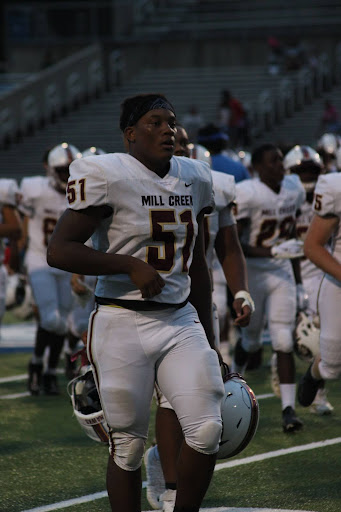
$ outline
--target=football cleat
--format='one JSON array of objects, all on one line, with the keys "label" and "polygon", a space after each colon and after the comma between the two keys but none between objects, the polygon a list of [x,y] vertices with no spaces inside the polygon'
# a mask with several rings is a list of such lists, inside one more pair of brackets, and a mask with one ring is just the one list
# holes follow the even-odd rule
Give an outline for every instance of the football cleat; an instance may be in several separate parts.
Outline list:
[{"label": "football cleat", "polygon": [[283,428],[284,433],[288,433],[296,431],[302,429],[303,425],[303,423],[296,415],[295,411],[291,406],[287,406],[282,412]]},{"label": "football cleat", "polygon": [[162,502],[162,512],[173,512],[176,498],[176,490],[170,489],[166,489],[160,497],[160,501]]},{"label": "football cleat", "polygon": [[43,389],[45,394],[48,395],[55,396],[60,394],[60,391],[58,385],[57,377],[55,374],[45,373],[43,376]]},{"label": "football cleat", "polygon": [[40,394],[42,383],[42,379],[43,365],[41,364],[35,364],[31,362],[30,361],[28,368],[28,385],[27,383],[28,390],[31,394],[32,395],[36,396]]},{"label": "football cleat", "polygon": [[145,452],[144,459],[145,466],[146,470],[147,482],[147,489],[146,493],[149,504],[155,509],[159,509],[161,505],[160,500],[160,496],[165,490],[165,482],[163,474],[160,460],[159,456],[157,452],[157,446],[152,446]]},{"label": "football cleat", "polygon": [[305,374],[301,378],[299,382],[297,396],[298,401],[301,406],[306,407],[312,404],[317,394],[318,390],[324,383],[323,379],[315,379],[311,374],[311,364]]},{"label": "football cleat", "polygon": [[254,436],[258,426],[259,416],[259,409],[258,402],[254,393],[240,374],[236,373],[229,373],[227,365],[224,365],[226,369],[225,374],[223,378],[225,390],[225,395],[222,401],[221,411],[223,426],[217,459],[224,459],[229,458],[239,453],[248,445]]},{"label": "football cleat", "polygon": [[316,396],[311,406],[310,407],[310,412],[317,415],[321,416],[325,415],[329,415],[333,412],[334,408],[327,399],[327,393],[324,387],[320,387],[317,392]]}]

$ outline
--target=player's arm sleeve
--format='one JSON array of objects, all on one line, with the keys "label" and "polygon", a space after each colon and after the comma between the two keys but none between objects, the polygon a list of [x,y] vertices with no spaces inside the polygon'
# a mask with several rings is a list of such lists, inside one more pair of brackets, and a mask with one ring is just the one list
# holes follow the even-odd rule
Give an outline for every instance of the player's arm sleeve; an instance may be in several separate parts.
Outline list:
[{"label": "player's arm sleeve", "polygon": [[2,180],[0,190],[0,202],[1,204],[15,207],[17,204],[17,200],[19,191],[18,186],[16,181],[12,179],[5,179],[7,180]]},{"label": "player's arm sleeve", "polygon": [[106,173],[104,171],[100,166],[95,163],[93,158],[89,159],[84,159],[74,160],[70,166],[70,175],[67,188],[67,199],[69,208],[73,210],[83,210],[91,206],[94,207],[108,205],[108,185]]},{"label": "player's arm sleeve", "polygon": [[237,221],[243,219],[250,218],[252,214],[252,190],[250,186],[251,180],[246,180],[241,182],[236,185],[236,203],[235,214]]},{"label": "player's arm sleeve", "polygon": [[314,212],[321,217],[324,217],[333,215],[337,215],[336,208],[336,201],[335,192],[334,188],[330,182],[329,175],[321,175],[318,180],[317,184],[315,188],[313,204],[312,207]]},{"label": "player's arm sleeve", "polygon": [[23,178],[20,185],[19,194],[20,197],[18,207],[19,211],[24,215],[31,218],[34,212],[35,205],[35,201],[37,196],[39,197],[41,193],[40,181],[32,177],[28,178]]},{"label": "player's arm sleeve", "polygon": [[200,162],[202,166],[202,183],[200,187],[201,195],[201,199],[200,204],[201,206],[198,213],[203,212],[201,213],[207,214],[211,213],[215,207],[215,203],[213,185],[211,170],[207,163],[203,162]]},{"label": "player's arm sleeve", "polygon": [[228,188],[224,188],[223,192],[224,198],[224,202],[226,205],[219,214],[219,229],[224,227],[229,226],[236,224],[236,221],[234,213],[236,194],[236,189],[234,177],[232,176],[233,180],[230,180]]}]

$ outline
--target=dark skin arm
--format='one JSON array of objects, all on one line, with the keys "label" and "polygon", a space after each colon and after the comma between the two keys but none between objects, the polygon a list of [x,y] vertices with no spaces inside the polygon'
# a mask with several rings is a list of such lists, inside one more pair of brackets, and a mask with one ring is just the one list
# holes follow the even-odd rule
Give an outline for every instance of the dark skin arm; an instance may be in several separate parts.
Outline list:
[{"label": "dark skin arm", "polygon": [[[267,258],[271,258],[272,256],[271,252],[271,248],[263,247],[262,246],[258,247],[253,247],[248,244],[244,242],[241,244],[245,257],[249,257],[251,258],[256,257]],[[241,239],[242,233],[246,230],[249,224],[249,218],[245,218],[237,221],[237,230],[240,241]]]},{"label": "dark skin arm", "polygon": [[204,215],[202,211],[197,218],[198,226],[198,236],[197,236],[193,253],[193,258],[189,273],[191,280],[191,290],[189,300],[197,310],[199,318],[205,330],[210,345],[215,351],[216,349],[214,343],[214,334],[212,320],[212,291],[211,280],[205,256],[204,231]]},{"label": "dark skin arm", "polygon": [[160,293],[165,284],[163,279],[153,267],[139,259],[125,255],[104,253],[91,248],[84,245],[110,211],[105,207],[92,207],[79,211],[68,209],[63,213],[56,226],[47,249],[47,261],[50,266],[55,267],[74,273],[86,275],[104,275],[125,274],[129,275],[132,281],[141,292],[143,298],[149,299]]},{"label": "dark skin arm", "polygon": [[[247,277],[246,262],[238,236],[236,224],[224,227],[220,229],[216,237],[215,246],[216,252],[223,269],[227,284],[233,296],[240,290],[244,290],[248,291],[248,282]],[[233,307],[237,316],[234,322],[236,326],[244,327],[249,324],[251,316],[251,309],[247,305],[242,308],[243,299],[238,299],[233,301]]]}]

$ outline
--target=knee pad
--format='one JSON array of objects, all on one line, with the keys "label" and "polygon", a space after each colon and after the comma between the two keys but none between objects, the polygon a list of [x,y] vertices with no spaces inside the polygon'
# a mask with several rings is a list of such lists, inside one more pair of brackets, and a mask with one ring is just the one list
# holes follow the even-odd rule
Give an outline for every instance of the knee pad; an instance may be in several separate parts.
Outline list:
[{"label": "knee pad", "polygon": [[242,333],[242,337],[241,346],[244,350],[244,351],[248,353],[252,353],[256,352],[260,349],[262,345],[262,341],[255,336],[254,338],[253,338],[248,335],[246,337],[245,333]]},{"label": "knee pad", "polygon": [[270,334],[272,342],[272,347],[274,351],[278,351],[286,353],[292,353],[293,349],[294,342],[292,332],[289,327],[285,328],[281,328],[275,331],[271,331]]},{"label": "knee pad", "polygon": [[136,471],[141,465],[145,447],[145,440],[126,433],[109,431],[109,451],[117,466],[126,471]]},{"label": "knee pad", "polygon": [[67,324],[60,316],[57,310],[51,312],[44,318],[43,316],[40,320],[40,323],[43,328],[47,331],[52,332],[59,335],[65,335],[67,331]]},{"label": "knee pad", "polygon": [[321,360],[319,363],[319,369],[321,377],[326,380],[336,380],[340,377],[341,373],[341,369],[340,365],[334,366],[331,365],[326,362]]},{"label": "knee pad", "polygon": [[186,444],[198,452],[209,455],[212,454],[217,453],[219,449],[219,444],[222,431],[222,422],[215,421],[211,420],[207,420],[207,421],[201,424],[195,431],[188,433],[184,432]]}]

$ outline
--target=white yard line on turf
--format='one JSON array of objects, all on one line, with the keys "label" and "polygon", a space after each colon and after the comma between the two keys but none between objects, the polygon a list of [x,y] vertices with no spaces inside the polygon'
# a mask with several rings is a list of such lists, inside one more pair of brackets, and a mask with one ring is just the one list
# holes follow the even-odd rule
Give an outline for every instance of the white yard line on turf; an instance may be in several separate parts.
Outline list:
[{"label": "white yard line on turf", "polygon": [[[0,384],[3,384],[18,381],[26,380],[27,378],[27,374],[22,374],[18,375],[7,377],[0,378]],[[18,398],[22,396],[28,396],[26,393],[25,394],[9,395],[0,395],[0,399]],[[257,399],[260,400],[275,397],[274,393],[267,393],[265,394],[257,395]],[[63,369],[58,369],[57,372],[59,373],[63,373]]]},{"label": "white yard line on turf", "polygon": [[[341,437],[336,438],[308,444],[285,449],[278,450],[228,462],[215,465],[215,471],[219,471],[219,470],[260,461],[288,454],[301,452],[333,445],[341,443]],[[97,493],[56,503],[23,511],[24,512],[46,512],[56,510],[106,497],[108,492],[103,491]],[[284,512],[309,512],[305,511],[276,509],[254,508],[211,508],[209,509],[202,509],[202,511],[213,512]]]}]

